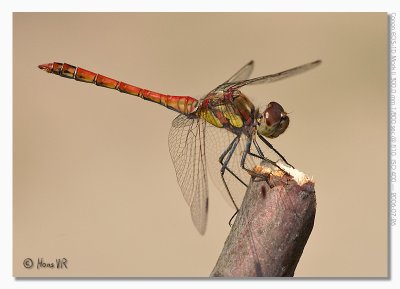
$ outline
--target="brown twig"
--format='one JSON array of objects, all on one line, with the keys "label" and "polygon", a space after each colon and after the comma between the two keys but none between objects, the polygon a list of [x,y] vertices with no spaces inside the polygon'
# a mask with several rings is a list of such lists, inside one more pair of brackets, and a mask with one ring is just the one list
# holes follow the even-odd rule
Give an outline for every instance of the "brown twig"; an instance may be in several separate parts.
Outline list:
[{"label": "brown twig", "polygon": [[255,169],[269,178],[267,182],[271,185],[271,189],[266,181],[251,181],[234,224],[215,267],[210,277],[243,277],[272,276],[276,277],[293,276],[297,265],[313,227],[316,207],[316,201],[314,189],[314,183],[303,174],[291,168],[284,169],[291,174],[263,165]]}]

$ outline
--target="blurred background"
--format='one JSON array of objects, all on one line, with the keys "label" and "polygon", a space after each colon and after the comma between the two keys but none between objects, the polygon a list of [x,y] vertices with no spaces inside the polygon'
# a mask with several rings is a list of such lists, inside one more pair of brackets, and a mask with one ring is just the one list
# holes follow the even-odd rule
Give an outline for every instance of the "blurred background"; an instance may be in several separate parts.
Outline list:
[{"label": "blurred background", "polygon": [[[262,106],[271,101],[277,101],[290,113],[291,123],[286,133],[271,142],[298,169],[312,176],[316,182],[317,212],[314,228],[294,276],[303,277],[388,277],[388,224],[387,197],[388,193],[387,78],[387,29],[388,19],[386,13],[15,13],[13,17],[14,100],[14,276],[139,276],[206,277],[212,271],[230,229],[227,223],[234,211],[210,181],[210,205],[207,232],[201,237],[192,223],[189,209],[180,192],[168,148],[169,128],[176,113],[136,97],[46,74],[38,69],[37,65],[54,61],[65,62],[145,88],[173,95],[188,95],[199,98],[224,81],[251,59],[255,60],[254,76],[269,74],[322,58],[322,65],[307,73],[271,84],[245,87],[243,91],[256,105]],[[26,269],[21,265],[27,257],[52,262],[57,258],[68,258],[68,270]]]}]

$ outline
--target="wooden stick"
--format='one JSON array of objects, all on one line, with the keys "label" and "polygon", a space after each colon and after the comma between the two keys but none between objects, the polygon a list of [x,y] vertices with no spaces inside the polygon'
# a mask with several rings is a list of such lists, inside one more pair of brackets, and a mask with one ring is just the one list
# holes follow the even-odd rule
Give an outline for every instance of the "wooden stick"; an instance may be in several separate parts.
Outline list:
[{"label": "wooden stick", "polygon": [[265,175],[268,182],[255,180],[251,181],[234,224],[215,267],[211,273],[211,277],[255,277],[268,276],[273,277],[293,276],[302,253],[313,227],[316,208],[316,200],[314,188],[314,182],[302,173],[282,163],[277,163],[286,173],[266,163],[255,168],[256,173]]}]

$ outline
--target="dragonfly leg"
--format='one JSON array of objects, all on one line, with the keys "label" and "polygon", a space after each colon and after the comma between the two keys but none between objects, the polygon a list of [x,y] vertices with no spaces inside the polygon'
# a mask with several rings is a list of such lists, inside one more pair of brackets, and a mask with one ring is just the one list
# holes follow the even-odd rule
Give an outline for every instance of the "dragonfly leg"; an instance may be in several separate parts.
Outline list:
[{"label": "dragonfly leg", "polygon": [[222,166],[223,164],[223,162],[225,157],[231,150],[233,146],[236,139],[236,137],[229,145],[221,155],[219,158],[219,161]]},{"label": "dragonfly leg", "polygon": [[253,153],[252,152],[248,152],[248,155],[250,155],[254,157],[256,157],[271,164],[281,170],[284,171],[277,163],[278,162],[275,162],[269,159]]},{"label": "dragonfly leg", "polygon": [[232,222],[235,218],[237,215],[239,211],[240,210],[235,210],[237,211],[233,214],[228,223],[230,227],[232,226]]},{"label": "dragonfly leg", "polygon": [[[245,164],[247,156],[248,155],[250,155],[261,159],[264,160],[265,158],[260,149],[261,155],[262,156],[250,152],[251,142],[252,142],[250,138],[248,138],[246,142],[246,145],[243,153],[241,159],[240,164],[241,168],[248,172],[251,176],[255,176],[258,175],[253,170],[246,168]],[[259,149],[258,145],[257,144],[256,148],[258,147],[258,149]]]},{"label": "dragonfly leg", "polygon": [[261,158],[264,159],[265,157],[255,138],[253,140],[254,147],[255,146],[257,151],[259,155],[260,156],[256,156]]},{"label": "dragonfly leg", "polygon": [[252,177],[254,181],[266,181],[266,182],[271,189],[271,184],[270,184],[268,179],[265,175],[258,173],[257,173],[250,169],[246,168],[245,164],[247,156],[248,155],[250,155],[258,158],[268,162],[282,170],[277,164],[264,156],[259,146],[255,140],[253,140],[253,142],[256,148],[259,155],[251,152],[250,150],[251,146],[251,141],[252,140],[248,139],[242,156],[240,164],[241,168],[247,171]]},{"label": "dragonfly leg", "polygon": [[242,184],[247,188],[249,186],[241,179],[228,167],[226,167],[226,170],[234,177]]},{"label": "dragonfly leg", "polygon": [[[235,214],[230,218],[229,224],[231,227],[231,223],[233,219],[236,215],[239,209],[236,203],[233,198],[225,179],[224,176],[226,170],[231,173],[235,176],[235,175],[228,167],[229,162],[240,140],[240,135],[239,135],[235,137],[235,138],[228,147],[223,153],[220,157],[219,159],[222,165],[220,172],[223,183],[234,206],[236,210]],[[237,176],[235,177],[240,180]]]},{"label": "dragonfly leg", "polygon": [[248,154],[254,157],[256,157],[271,164],[281,170],[283,170],[278,164],[277,166],[277,162],[275,162],[265,157],[261,149],[256,140],[257,139],[253,139],[253,143],[256,148],[258,155],[253,153],[249,151]]},{"label": "dragonfly leg", "polygon": [[258,158],[262,160],[270,163],[275,166],[276,166],[280,169],[281,169],[275,162],[265,157],[261,149],[255,139],[253,139],[254,147],[255,145],[258,154],[256,154],[250,151],[247,152],[248,155]]},{"label": "dragonfly leg", "polygon": [[[224,152],[223,152],[219,158],[219,163],[220,161],[221,166],[224,166],[224,159],[229,152],[231,151],[234,144],[234,142],[233,140]],[[225,169],[234,177],[242,184],[247,188],[247,184],[241,179],[226,165]]]},{"label": "dragonfly leg", "polygon": [[248,154],[255,157],[259,158],[277,167],[281,170],[283,170],[275,162],[265,157],[261,149],[256,140],[257,139],[253,139],[253,143],[256,148],[258,155],[253,153],[249,151]]},{"label": "dragonfly leg", "polygon": [[272,144],[267,141],[262,135],[257,133],[261,140],[272,150],[287,164],[293,168],[295,167],[289,163],[288,162],[284,157],[283,155],[279,153],[280,152],[276,150],[272,145]]},{"label": "dragonfly leg", "polygon": [[250,155],[261,159],[268,162],[282,170],[275,162],[265,157],[262,151],[255,138],[253,139],[253,143],[257,151],[258,155],[253,153],[249,151],[248,152]]}]

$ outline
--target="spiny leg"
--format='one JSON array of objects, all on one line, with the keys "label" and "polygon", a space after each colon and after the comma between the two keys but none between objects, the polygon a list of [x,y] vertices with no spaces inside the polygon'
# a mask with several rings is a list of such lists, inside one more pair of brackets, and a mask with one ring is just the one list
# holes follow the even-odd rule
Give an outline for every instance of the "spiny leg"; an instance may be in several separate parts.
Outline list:
[{"label": "spiny leg", "polygon": [[[240,139],[240,136],[237,136],[228,147],[229,148],[231,149],[227,158],[223,164],[221,170],[221,175],[226,189],[227,189],[233,203],[235,205],[236,211],[230,219],[229,222],[229,226],[232,226],[232,220],[235,218],[239,211],[239,209],[234,201],[226,183],[224,177],[224,172],[226,168],[229,172],[229,170],[227,167],[230,159],[232,155],[235,150]],[[246,158],[247,153],[250,151],[251,142],[250,138],[248,138],[246,144],[245,150],[242,156],[240,163],[241,168],[247,171],[251,176],[254,172],[246,168],[244,165]],[[236,178],[240,180],[236,175],[231,172]],[[257,155],[254,156],[256,156],[263,159],[265,159]],[[227,155],[224,151],[223,156]]]},{"label": "spiny leg", "polygon": [[[262,151],[255,138],[253,138],[253,143],[257,151],[258,155],[253,153],[249,151],[248,154],[254,157],[256,157],[271,164],[281,170],[283,170],[278,164],[277,166],[277,162],[275,162],[265,157]],[[278,154],[280,155],[279,152]],[[282,158],[284,159],[283,156]]]},{"label": "spiny leg", "polygon": [[[237,135],[228,147],[222,154],[219,159],[219,160],[222,165],[220,172],[223,183],[234,206],[236,210],[235,214],[233,215],[229,221],[229,225],[231,226],[231,223],[234,217],[236,216],[239,209],[235,201],[234,200],[224,177],[225,171],[226,170],[227,170],[232,173],[232,171],[228,168],[227,167],[232,156],[235,150],[236,149],[240,139],[240,135]],[[237,176],[235,178],[239,179]]]},{"label": "spiny leg", "polygon": [[[228,164],[232,155],[236,148],[240,138],[240,136],[237,136],[230,144],[227,148],[221,155],[219,158],[219,162],[220,162],[222,166],[221,170],[226,170],[241,183],[247,188],[248,186],[245,182],[236,175],[228,166]],[[222,177],[225,187],[226,188],[231,199],[236,209],[236,211],[230,219],[229,222],[230,227],[232,225],[232,221],[235,217],[237,214],[239,210],[235,202],[234,201],[232,196],[227,185],[224,177],[224,173],[222,173]],[[224,162],[224,159],[228,153],[230,154]],[[237,143],[235,143],[236,139],[237,138],[238,138]]]},{"label": "spiny leg", "polygon": [[242,184],[247,188],[249,186],[241,179],[228,167],[226,167],[226,170],[234,177]]},{"label": "spiny leg", "polygon": [[289,163],[288,162],[284,157],[283,155],[279,153],[280,152],[276,150],[272,145],[272,144],[267,141],[261,134],[257,133],[257,134],[264,143],[272,150],[287,164],[293,168],[295,167]]},{"label": "spiny leg", "polygon": [[260,156],[256,156],[260,158],[265,158],[264,154],[263,153],[256,140],[256,138],[253,138],[253,143],[259,155]]},{"label": "spiny leg", "polygon": [[[263,159],[264,159],[264,157],[259,155],[254,154],[250,152],[251,142],[252,142],[251,138],[248,137],[246,141],[245,149],[244,150],[241,159],[240,164],[241,168],[245,170],[253,177],[256,173],[252,170],[245,167],[245,164],[248,153],[249,154],[255,157],[257,157]],[[257,146],[256,147],[257,149]],[[262,155],[262,152],[261,153]]]},{"label": "spiny leg", "polygon": [[276,166],[280,169],[281,169],[275,162],[265,157],[262,151],[255,138],[253,139],[253,143],[257,151],[258,155],[253,153],[250,151],[248,151],[249,156],[250,155],[258,158],[268,162]]},{"label": "spiny leg", "polygon": [[[253,143],[256,148],[258,155],[251,152],[250,150],[251,146],[251,142],[248,138],[246,145],[241,161],[241,167],[246,170],[245,165],[247,154],[270,162],[273,163],[271,160],[265,158],[265,157],[255,138],[252,139]],[[262,276],[262,268],[260,263],[259,260],[256,247],[251,228],[251,223],[248,218],[247,214],[244,214],[244,217],[247,219],[249,231],[251,246],[255,259],[255,266],[256,276]],[[266,179],[264,175],[260,180],[265,180],[270,187],[271,187],[269,183],[267,177]],[[257,176],[254,175],[254,181]],[[252,177],[254,172],[250,174]]]},{"label": "spiny leg", "polygon": [[[235,139],[234,139],[225,150],[221,155],[219,158],[219,161],[222,167],[224,164],[224,159],[227,154],[231,151],[234,144]],[[226,165],[225,169],[234,177],[247,188],[247,184],[241,179]],[[237,137],[239,137],[238,135]],[[232,153],[233,155],[233,152]]]},{"label": "spiny leg", "polygon": [[[268,162],[282,170],[276,163],[272,161],[267,158],[265,158],[259,146],[255,140],[253,138],[253,142],[259,154],[259,155],[255,154],[250,151],[252,141],[249,137],[246,142],[246,145],[243,153],[242,156],[240,164],[241,168],[248,172],[255,182],[256,181],[266,181],[266,182],[271,189],[271,185],[269,182],[268,178],[263,174],[258,173],[251,169],[246,168],[245,164],[246,162],[247,155],[252,155],[250,156],[256,157]],[[258,178],[259,180],[255,179]]]},{"label": "spiny leg", "polygon": [[249,152],[248,155],[255,157],[256,157],[271,164],[281,170],[284,171],[277,163],[267,158],[263,158],[258,155],[251,152]]},{"label": "spiny leg", "polygon": [[[236,149],[240,139],[240,134],[234,138],[234,139],[229,145],[219,158],[219,162],[220,162],[222,166],[220,171],[222,180],[230,198],[236,209],[236,211],[229,221],[229,225],[232,226],[232,221],[238,213],[239,209],[235,202],[231,193],[224,177],[225,170],[226,170],[239,181],[245,186],[247,186],[233,171],[229,169],[228,165],[231,158],[233,154]],[[256,173],[252,170],[245,167],[245,163],[247,155],[253,156],[268,162],[282,170],[276,163],[272,161],[265,157],[261,149],[255,139],[247,138],[246,144],[244,152],[242,156],[240,165],[242,169],[246,170],[253,178],[258,178],[261,180],[265,180],[270,188],[271,186],[267,178],[262,174]],[[251,152],[250,151],[252,140],[256,148],[258,155]],[[271,144],[272,149],[287,163],[287,162],[281,154],[274,149]]]}]

